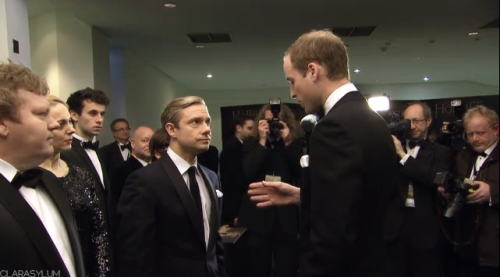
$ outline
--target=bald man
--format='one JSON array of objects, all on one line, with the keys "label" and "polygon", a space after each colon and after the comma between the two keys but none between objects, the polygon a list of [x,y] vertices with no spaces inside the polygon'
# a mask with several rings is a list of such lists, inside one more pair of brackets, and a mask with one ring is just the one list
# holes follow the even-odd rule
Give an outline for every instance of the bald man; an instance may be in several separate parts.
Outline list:
[{"label": "bald man", "polygon": [[111,193],[111,200],[113,204],[113,211],[115,209],[121,194],[123,187],[128,176],[135,171],[142,168],[150,163],[151,157],[149,146],[149,142],[154,132],[151,128],[144,126],[139,126],[133,133],[131,139],[131,146],[132,150],[131,157],[114,171],[112,180]]}]

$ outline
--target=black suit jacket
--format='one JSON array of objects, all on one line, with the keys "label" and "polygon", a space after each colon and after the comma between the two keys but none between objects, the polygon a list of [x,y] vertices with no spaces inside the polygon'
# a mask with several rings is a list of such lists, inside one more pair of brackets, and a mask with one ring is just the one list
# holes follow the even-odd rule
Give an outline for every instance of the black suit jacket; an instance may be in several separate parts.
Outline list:
[{"label": "black suit jacket", "polygon": [[218,149],[214,146],[210,145],[208,150],[198,155],[198,162],[202,165],[215,172],[216,173],[218,173],[219,161],[219,153]]},{"label": "black suit jacket", "polygon": [[[21,270],[48,270],[59,271],[61,277],[70,277],[65,265],[43,224],[36,214],[17,189],[16,190],[1,174],[0,176],[0,269],[10,272]],[[58,179],[51,173],[42,169],[44,171],[41,181],[45,189],[54,202],[63,219],[71,246],[75,264],[75,269],[78,277],[85,277],[84,263],[77,228],[68,199]]]},{"label": "black suit jacket", "polygon": [[109,208],[108,204],[109,190],[108,176],[104,167],[104,158],[97,151],[98,157],[103,171],[104,187],[107,189],[104,189],[100,177],[87,153],[83,147],[78,139],[73,138],[72,144],[72,148],[70,151],[62,152],[61,155],[61,159],[68,162],[87,169],[91,172],[95,182],[96,186],[96,193],[98,198],[99,198],[101,209],[103,212],[107,223],[109,224]]},{"label": "black suit jacket", "polygon": [[184,180],[169,155],[163,155],[160,160],[146,167],[131,174],[127,180],[118,205],[118,221],[116,251],[116,266],[120,277],[148,277],[165,276],[188,277],[226,277],[223,259],[223,247],[221,238],[218,233],[219,225],[219,202],[216,195],[216,189],[219,189],[219,182],[215,173],[202,166],[199,166],[209,193],[211,202],[210,235],[207,249],[203,232],[203,224],[197,218],[197,213],[195,203]]},{"label": "black suit jacket", "polygon": [[384,218],[390,193],[395,190],[394,181],[396,154],[392,137],[385,121],[370,108],[366,100],[359,91],[349,93],[341,99],[315,127],[310,138],[309,164],[310,178],[309,182],[303,182],[304,200],[310,205],[301,207],[302,218],[310,218],[310,226],[302,226],[300,236],[308,239],[305,250],[301,258],[300,275],[310,277],[353,276],[384,276],[383,269],[385,261],[384,226]]},{"label": "black suit jacket", "polygon": [[118,142],[116,141],[102,147],[98,151],[99,155],[104,159],[103,169],[106,170],[107,174],[110,178],[109,182],[112,182],[112,178],[114,177],[114,173],[117,168],[125,162],[122,155]]},{"label": "black suit jacket", "polygon": [[136,171],[144,167],[138,159],[133,156],[131,156],[128,160],[116,168],[113,174],[112,183],[110,193],[111,194],[110,201],[113,205],[117,205],[118,202],[127,178],[131,174]]},{"label": "black suit jacket", "polygon": [[397,166],[398,170],[396,181],[398,192],[391,201],[391,206],[388,211],[386,225],[386,238],[390,241],[398,237],[405,218],[405,204],[408,192],[408,185],[412,183],[414,193],[415,207],[415,218],[417,222],[411,224],[417,228],[413,228],[412,242],[413,246],[420,249],[430,249],[438,246],[441,230],[437,219],[438,205],[439,201],[437,189],[438,185],[434,184],[434,180],[438,172],[446,171],[449,172],[452,168],[452,153],[450,149],[444,146],[426,140],[421,146],[416,159],[411,156],[403,166],[398,160]]},{"label": "black suit jacket", "polygon": [[224,194],[223,199],[224,204],[222,208],[222,223],[232,223],[237,216],[240,209],[242,198],[246,193],[248,186],[248,182],[246,182],[243,170],[242,152],[243,148],[243,144],[234,136],[220,154],[220,173],[222,189]]}]

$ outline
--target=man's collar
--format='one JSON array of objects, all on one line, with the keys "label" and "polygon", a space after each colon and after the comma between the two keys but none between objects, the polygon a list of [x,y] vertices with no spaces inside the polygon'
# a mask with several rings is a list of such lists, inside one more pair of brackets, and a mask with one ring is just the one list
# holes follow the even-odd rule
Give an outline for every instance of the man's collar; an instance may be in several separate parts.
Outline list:
[{"label": "man's collar", "polygon": [[324,105],[324,114],[326,115],[344,96],[350,92],[357,91],[359,91],[358,90],[354,84],[350,83],[349,83],[342,86],[333,92],[327,99]]},{"label": "man's collar", "polygon": [[9,163],[5,161],[2,159],[0,159],[0,174],[4,176],[9,182],[12,182],[18,171],[16,168]]},{"label": "man's collar", "polygon": [[195,158],[194,162],[192,165],[190,164],[182,158],[169,147],[167,150],[167,153],[170,157],[178,169],[181,174],[182,175],[187,172],[188,169],[192,166],[194,166],[198,168],[198,165],[197,158]]},{"label": "man's collar", "polygon": [[[78,140],[83,142],[87,142],[90,141],[82,137],[77,135],[78,134],[73,134],[72,136]],[[92,142],[94,142],[98,139],[94,136],[92,140]]]},{"label": "man's collar", "polygon": [[497,141],[491,146],[486,150],[483,152],[485,153],[489,156],[490,154],[491,156],[491,154],[497,146],[498,144],[498,138]]}]

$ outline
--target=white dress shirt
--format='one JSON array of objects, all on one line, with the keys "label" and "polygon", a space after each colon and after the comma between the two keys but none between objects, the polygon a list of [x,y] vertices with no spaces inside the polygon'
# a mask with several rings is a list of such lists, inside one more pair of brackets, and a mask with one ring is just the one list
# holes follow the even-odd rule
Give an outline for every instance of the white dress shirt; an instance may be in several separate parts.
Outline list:
[{"label": "white dress shirt", "polygon": [[350,92],[357,91],[359,91],[358,90],[354,84],[350,83],[345,85],[344,85],[333,92],[327,99],[324,105],[324,110],[325,116],[344,96]]},{"label": "white dress shirt", "polygon": [[[100,162],[96,151],[92,149],[84,148],[90,159],[100,178],[102,187],[105,189],[107,188],[104,185],[104,179],[103,174],[102,167]],[[78,140],[82,142],[88,142],[88,140],[81,137],[75,134],[73,134],[73,138]],[[95,137],[93,141],[94,143],[95,139]]]},{"label": "white dress shirt", "polygon": [[[127,161],[131,154],[129,149],[127,148],[126,147],[123,151],[121,148],[121,147],[127,144],[123,144],[119,142],[117,143],[121,154],[124,161]],[[130,143],[129,141],[128,143]]]},{"label": "white dress shirt", "polygon": [[[400,163],[404,166],[410,157],[412,157],[415,159],[417,158],[419,151],[421,147],[418,145],[415,146],[415,148],[411,149],[409,145],[409,140],[407,140],[406,144],[407,154],[401,159]],[[406,207],[415,208],[415,204],[414,193],[413,185],[411,182],[408,188],[408,196],[406,200],[405,205]]]},{"label": "white dress shirt", "polygon": [[475,178],[478,176],[475,176],[481,169],[484,163],[491,154],[496,147],[497,147],[498,141],[491,146],[491,147],[484,151],[484,153],[488,156],[484,157],[480,155],[479,155],[474,166],[475,166],[472,171],[471,174],[470,179],[475,180]]},{"label": "white dress shirt", "polygon": [[[45,228],[64,263],[71,277],[76,277],[75,263],[70,242],[64,222],[60,213],[53,200],[52,199],[43,187],[39,186],[35,189],[24,187],[19,188],[19,192],[32,209],[35,212]],[[18,170],[4,160],[0,159],[0,173],[11,183],[18,171]]]},{"label": "white dress shirt", "polygon": [[206,245],[208,248],[208,244],[210,233],[210,226],[209,222],[210,217],[211,205],[210,196],[202,176],[201,175],[198,166],[196,158],[193,165],[192,165],[183,159],[178,155],[170,148],[168,148],[167,153],[170,157],[174,163],[181,174],[189,190],[189,181],[188,170],[191,166],[196,166],[196,172],[195,176],[198,183],[200,189],[202,209],[203,217],[204,231]]}]

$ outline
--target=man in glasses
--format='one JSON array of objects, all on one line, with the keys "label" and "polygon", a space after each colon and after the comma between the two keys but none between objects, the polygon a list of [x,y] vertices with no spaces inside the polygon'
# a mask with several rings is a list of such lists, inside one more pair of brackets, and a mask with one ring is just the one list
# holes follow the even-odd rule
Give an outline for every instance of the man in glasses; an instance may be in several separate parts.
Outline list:
[{"label": "man in glasses", "polygon": [[399,192],[392,200],[387,214],[389,246],[389,263],[394,276],[428,277],[435,276],[443,276],[443,266],[442,255],[443,247],[440,228],[437,218],[438,188],[433,182],[437,173],[441,171],[449,171],[452,164],[452,157],[451,150],[444,146],[431,142],[428,138],[430,126],[432,122],[432,110],[426,103],[416,102],[409,105],[404,112],[404,119],[411,121],[411,130],[407,135],[406,140],[402,142],[393,137],[396,150],[400,160],[398,173],[396,177],[396,182]]},{"label": "man in glasses", "polygon": [[132,150],[130,140],[130,127],[129,123],[126,119],[122,118],[118,118],[113,120],[110,126],[112,132],[113,138],[116,140],[111,143],[100,148],[99,151],[105,158],[105,169],[110,179],[110,183],[112,182],[111,178],[114,174],[115,170],[130,158]]}]

